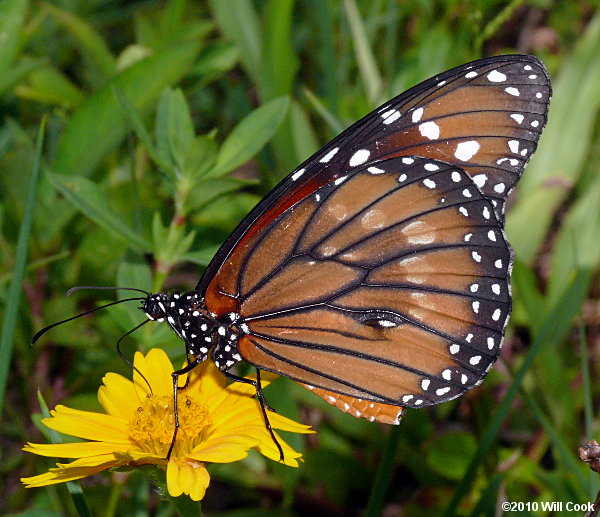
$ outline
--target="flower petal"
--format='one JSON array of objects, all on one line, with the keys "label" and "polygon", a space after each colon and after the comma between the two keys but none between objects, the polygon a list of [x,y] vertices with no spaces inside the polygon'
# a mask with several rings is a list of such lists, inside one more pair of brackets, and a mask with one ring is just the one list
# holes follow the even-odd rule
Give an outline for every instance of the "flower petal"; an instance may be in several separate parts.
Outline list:
[{"label": "flower petal", "polygon": [[57,405],[55,410],[51,411],[52,417],[43,419],[42,423],[48,427],[55,430],[68,435],[90,440],[129,444],[129,434],[127,421],[110,415],[72,409],[61,405]]},{"label": "flower petal", "polygon": [[227,463],[241,460],[247,456],[247,451],[260,443],[260,439],[251,435],[250,436],[234,435],[236,434],[221,437],[217,439],[210,439],[194,448],[189,456],[199,461],[218,463]]},{"label": "flower petal", "polygon": [[[153,395],[159,397],[165,395],[172,395],[173,391],[173,386],[171,373],[174,371],[172,364],[164,350],[159,348],[155,348],[150,350],[146,356],[137,351],[134,357],[134,366],[150,381]],[[143,396],[146,394],[148,389],[146,383],[135,370],[133,376],[136,387],[144,387]]]},{"label": "flower petal", "polygon": [[103,442],[81,442],[77,443],[42,444],[28,443],[21,450],[43,456],[65,458],[79,458],[110,454],[123,449],[123,444],[119,444]]},{"label": "flower petal", "polygon": [[105,462],[98,458],[99,463],[92,465],[83,465],[77,460],[71,464],[65,465],[60,465],[56,468],[49,469],[49,472],[33,477],[21,478],[21,482],[28,488],[33,487],[39,487],[78,479],[89,476],[116,466],[120,464],[112,455],[104,455]]},{"label": "flower petal", "polygon": [[99,388],[98,393],[98,399],[107,414],[127,420],[129,420],[139,405],[140,398],[132,381],[116,373],[110,372],[104,376],[103,381],[104,385]]},{"label": "flower petal", "polygon": [[210,481],[209,475],[203,464],[199,463],[182,460],[172,460],[168,462],[167,471],[167,483],[169,494],[173,497],[177,497],[184,493],[190,496],[192,500],[198,501],[203,498]]}]

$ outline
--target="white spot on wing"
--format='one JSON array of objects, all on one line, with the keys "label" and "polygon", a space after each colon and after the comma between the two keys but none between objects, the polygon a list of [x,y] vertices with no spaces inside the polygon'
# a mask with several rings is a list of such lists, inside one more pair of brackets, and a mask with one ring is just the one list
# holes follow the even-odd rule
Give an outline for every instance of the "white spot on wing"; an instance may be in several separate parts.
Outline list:
[{"label": "white spot on wing", "polygon": [[494,191],[497,193],[501,194],[505,192],[506,187],[504,183],[498,183],[498,184],[494,186]]},{"label": "white spot on wing", "polygon": [[516,154],[518,153],[519,149],[519,141],[517,140],[512,140],[508,141],[508,146],[511,151],[512,152]]},{"label": "white spot on wing", "polygon": [[432,180],[429,178],[425,178],[427,179],[423,180],[423,184],[428,188],[430,189],[434,189],[436,187],[436,183]]},{"label": "white spot on wing", "polygon": [[365,163],[368,159],[370,155],[370,151],[366,149],[362,149],[357,151],[356,151],[350,159],[349,161],[349,165],[353,167]]},{"label": "white spot on wing", "polygon": [[468,72],[465,76],[465,78],[472,78],[477,77],[478,74],[476,72],[472,71],[470,72]]},{"label": "white spot on wing", "polygon": [[506,81],[507,77],[506,75],[502,73],[497,70],[493,70],[487,75],[487,79],[491,82],[502,82]]},{"label": "white spot on wing", "polygon": [[412,122],[415,123],[421,120],[421,118],[423,114],[423,108],[418,108],[412,112]]},{"label": "white spot on wing", "polygon": [[424,169],[431,172],[439,170],[439,166],[433,163],[427,163],[424,165]]},{"label": "white spot on wing", "polygon": [[471,140],[473,141],[460,142],[457,146],[454,156],[458,159],[463,161],[467,161],[471,159],[478,151],[480,147],[479,141]]},{"label": "white spot on wing", "polygon": [[368,172],[370,172],[372,174],[380,174],[385,173],[385,170],[381,169],[382,168],[375,167],[371,166],[373,167],[368,167]]},{"label": "white spot on wing", "polygon": [[488,178],[487,175],[482,173],[483,174],[478,174],[474,176],[472,178],[477,187],[482,188],[485,184],[486,183]]},{"label": "white spot on wing", "polygon": [[509,87],[505,88],[506,93],[507,93],[513,96],[520,96],[520,91],[515,87]]},{"label": "white spot on wing", "polygon": [[398,119],[399,119],[401,115],[399,111],[397,110],[390,110],[386,112],[381,116],[384,118],[383,123],[384,124],[388,125],[394,122]]},{"label": "white spot on wing", "polygon": [[295,181],[299,178],[304,174],[305,170],[303,167],[302,169],[300,169],[292,175],[292,180]]},{"label": "white spot on wing", "polygon": [[336,147],[330,151],[324,156],[319,160],[322,163],[326,163],[330,161],[333,157],[339,150],[339,147]]},{"label": "white spot on wing", "polygon": [[419,125],[419,130],[421,135],[431,140],[439,139],[440,135],[440,127],[436,123],[432,121],[428,121]]},{"label": "white spot on wing", "polygon": [[521,124],[524,119],[524,116],[521,114],[511,114],[510,117],[515,120],[518,124]]}]

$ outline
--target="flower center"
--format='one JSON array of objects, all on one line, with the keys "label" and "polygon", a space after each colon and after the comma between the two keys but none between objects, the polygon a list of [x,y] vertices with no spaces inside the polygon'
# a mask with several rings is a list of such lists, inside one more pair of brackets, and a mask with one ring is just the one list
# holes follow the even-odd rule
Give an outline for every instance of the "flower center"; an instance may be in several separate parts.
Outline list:
[{"label": "flower center", "polygon": [[[149,394],[139,407],[129,423],[129,435],[138,445],[142,451],[155,455],[166,457],[168,451],[172,441],[175,428],[175,419],[172,407],[173,398],[169,396],[157,396]],[[194,401],[188,396],[178,396],[178,410],[179,426],[176,442],[171,455],[175,456],[189,452],[198,444],[204,440],[206,431],[211,425],[207,407]]]}]

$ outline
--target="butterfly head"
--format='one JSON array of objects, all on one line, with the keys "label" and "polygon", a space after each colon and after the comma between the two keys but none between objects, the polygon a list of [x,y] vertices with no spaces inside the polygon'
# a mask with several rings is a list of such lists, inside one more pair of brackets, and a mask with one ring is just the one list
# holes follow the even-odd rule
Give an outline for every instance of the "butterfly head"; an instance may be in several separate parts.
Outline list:
[{"label": "butterfly head", "polygon": [[140,308],[150,320],[161,322],[166,321],[180,338],[186,343],[186,348],[192,356],[202,361],[212,352],[212,358],[217,366],[221,369],[226,369],[241,359],[237,353],[237,340],[238,334],[234,328],[236,321],[237,315],[231,315],[222,322],[207,310],[203,298],[195,291],[182,294],[175,292],[170,294],[162,293],[151,294],[145,299]]}]

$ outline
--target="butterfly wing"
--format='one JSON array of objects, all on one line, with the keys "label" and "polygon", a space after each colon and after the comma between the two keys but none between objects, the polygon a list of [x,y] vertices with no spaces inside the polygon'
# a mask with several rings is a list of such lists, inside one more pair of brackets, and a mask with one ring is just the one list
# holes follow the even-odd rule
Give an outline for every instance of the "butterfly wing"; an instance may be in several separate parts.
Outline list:
[{"label": "butterfly wing", "polygon": [[292,172],[255,207],[233,232],[210,263],[196,289],[202,293],[229,255],[248,238],[297,202],[358,166],[368,165],[394,156],[417,155],[446,162],[460,167],[469,173],[485,196],[493,200],[498,218],[502,223],[506,197],[513,188],[536,147],[546,122],[551,92],[550,81],[543,63],[533,56],[509,55],[486,58],[457,67],[424,81],[384,104],[348,128]]},{"label": "butterfly wing", "polygon": [[510,310],[509,281],[511,254],[490,202],[481,194],[465,172],[451,165],[416,157],[393,158],[363,169],[322,188],[284,213],[251,241],[236,281],[226,285],[215,281],[219,293],[235,298],[244,333],[239,339],[239,352],[244,359],[260,368],[280,373],[305,384],[358,399],[380,403],[419,407],[452,399],[479,383],[497,356]]},{"label": "butterfly wing", "polygon": [[413,88],[366,116],[331,142],[283,180],[240,224],[213,259],[196,289],[204,295],[208,309],[216,315],[240,314],[244,334],[239,341],[240,355],[250,363],[297,380],[340,409],[380,421],[398,421],[402,406],[419,407],[452,399],[480,382],[498,355],[510,308],[509,280],[512,257],[502,231],[503,205],[536,145],[545,122],[551,92],[544,66],[535,58],[527,56],[502,56],[481,60],[450,70]]}]

